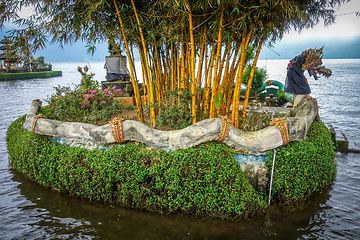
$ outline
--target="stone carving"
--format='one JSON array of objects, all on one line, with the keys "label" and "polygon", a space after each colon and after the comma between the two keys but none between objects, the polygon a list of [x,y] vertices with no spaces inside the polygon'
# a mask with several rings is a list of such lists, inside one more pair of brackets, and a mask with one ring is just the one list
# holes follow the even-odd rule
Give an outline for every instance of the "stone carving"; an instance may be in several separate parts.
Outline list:
[{"label": "stone carving", "polygon": [[[201,121],[181,130],[171,131],[163,131],[154,129],[143,124],[137,121],[127,120],[122,122],[123,137],[125,141],[135,141],[142,142],[150,146],[173,149],[185,149],[199,144],[218,139],[220,135],[222,126],[222,119],[218,118],[214,118]],[[35,134],[51,136],[57,138],[83,138],[94,142],[100,144],[114,143],[115,141],[110,124],[99,126],[81,123],[56,121],[44,118],[38,118],[35,125],[33,125],[36,114],[40,106],[40,101],[33,101],[30,108],[23,127],[29,131],[33,128]],[[236,128],[231,125],[229,133],[224,142],[228,145],[238,150],[246,151],[252,153],[260,153],[283,145],[283,137],[277,126],[270,126],[264,129],[253,132],[245,132]],[[288,137],[290,141],[298,141],[304,139],[311,124],[317,115],[317,108],[316,101],[306,101],[301,105],[290,112],[289,116],[285,118],[288,130]]]}]

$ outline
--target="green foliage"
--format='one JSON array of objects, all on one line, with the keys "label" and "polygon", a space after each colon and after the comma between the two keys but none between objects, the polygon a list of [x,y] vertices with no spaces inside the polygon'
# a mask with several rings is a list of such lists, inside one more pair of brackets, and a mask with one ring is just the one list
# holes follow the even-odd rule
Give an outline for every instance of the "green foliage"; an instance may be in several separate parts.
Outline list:
[{"label": "green foliage", "polygon": [[37,57],[39,58],[34,59],[34,60],[38,67],[44,67],[49,66],[47,65],[49,64],[44,62],[44,57],[42,56]]},{"label": "green foliage", "polygon": [[[334,180],[336,173],[335,148],[328,130],[324,124],[314,121],[311,126],[305,140],[300,142],[291,142],[284,146],[279,147],[276,151],[276,156],[272,196],[279,204],[286,208],[291,209],[297,206],[301,206],[304,202],[312,193],[317,192],[329,185]],[[273,161],[273,151],[268,151],[268,157],[267,166],[271,169]]]},{"label": "green foliage", "polygon": [[121,112],[121,105],[119,101],[113,98],[120,97],[122,93],[120,89],[115,89],[115,86],[111,89],[104,89],[104,90],[97,88],[97,81],[93,81],[91,76],[86,78],[85,84],[79,88],[78,84],[73,91],[70,87],[62,87],[59,85],[54,88],[56,93],[44,100],[49,104],[41,109],[41,113],[47,117],[47,118],[54,119],[61,121],[78,122],[93,123],[99,123],[102,121],[107,121],[111,120],[111,115],[116,112]]},{"label": "green foliage", "polygon": [[221,105],[223,101],[226,105],[226,100],[223,96],[223,94],[221,91],[218,96],[219,97],[215,97],[214,95],[215,102],[214,100],[215,108],[218,109],[220,105],[220,103]]},{"label": "green foliage", "polygon": [[95,74],[93,73],[88,74],[84,75],[87,76],[82,79],[83,85],[80,87],[83,89],[91,89],[93,90],[100,89],[100,87],[101,87],[99,82],[98,81],[93,79],[93,78]]},{"label": "green foliage", "polygon": [[265,198],[252,188],[245,176],[234,159],[234,153],[232,149],[224,144],[219,144],[214,142],[183,150],[175,151],[166,151],[147,147],[142,144],[129,143],[121,147],[112,147],[107,150],[102,149],[86,150],[82,148],[75,148],[50,141],[46,136],[34,135],[22,128],[25,115],[11,124],[7,133],[7,138],[9,158],[13,167],[24,175],[40,184],[58,191],[90,200],[105,203],[115,204],[126,207],[144,209],[152,212],[189,214],[198,216],[228,220],[236,220],[247,219],[263,213],[267,206]]},{"label": "green foliage", "polygon": [[[267,78],[267,72],[265,69],[256,67],[255,68],[254,74],[251,86],[251,89],[256,90],[262,86]],[[250,65],[250,64],[246,66],[243,73],[242,84],[246,86],[247,86],[250,76],[252,65]]]},{"label": "green foliage", "polygon": [[281,106],[287,102],[286,98],[285,100],[285,95],[284,91],[278,90],[277,93],[277,104]]},{"label": "green foliage", "polygon": [[279,113],[277,112],[270,112],[268,108],[266,106],[266,102],[261,103],[255,100],[252,101],[252,102],[248,104],[248,110],[246,114],[246,118],[244,122],[241,118],[240,120],[239,129],[243,130],[244,131],[255,131],[268,127],[271,120],[278,117]]},{"label": "green foliage", "polygon": [[156,119],[156,125],[160,127],[166,126],[172,129],[176,130],[188,127],[188,126],[192,125],[193,116],[192,118],[191,114],[191,110],[190,108],[192,95],[190,91],[186,89],[179,89],[175,91],[171,90],[165,91],[165,96],[164,100],[160,104],[155,106],[160,109],[158,117]]}]

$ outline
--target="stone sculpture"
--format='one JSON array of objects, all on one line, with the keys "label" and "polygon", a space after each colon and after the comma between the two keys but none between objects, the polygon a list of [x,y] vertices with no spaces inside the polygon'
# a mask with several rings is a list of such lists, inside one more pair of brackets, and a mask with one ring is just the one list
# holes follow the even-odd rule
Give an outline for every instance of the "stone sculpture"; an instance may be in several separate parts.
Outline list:
[{"label": "stone sculpture", "polygon": [[90,124],[70,122],[65,122],[47,119],[41,116],[36,114],[42,103],[38,100],[34,100],[28,113],[24,124],[24,128],[36,134],[50,136],[58,138],[81,138],[90,140],[98,144],[103,144],[128,141],[138,141],[150,146],[173,149],[172,150],[188,148],[203,143],[214,140],[222,141],[237,150],[246,151],[252,153],[258,153],[273,149],[286,144],[290,141],[298,141],[304,139],[309,128],[312,122],[318,115],[318,110],[316,100],[311,98],[305,100],[299,106],[291,111],[289,116],[273,121],[271,126],[261,130],[252,132],[245,132],[238,129],[229,124],[225,118],[214,118],[201,121],[181,130],[169,131],[165,131],[157,130],[137,121],[129,120],[114,120],[110,123],[102,126],[98,126]]}]

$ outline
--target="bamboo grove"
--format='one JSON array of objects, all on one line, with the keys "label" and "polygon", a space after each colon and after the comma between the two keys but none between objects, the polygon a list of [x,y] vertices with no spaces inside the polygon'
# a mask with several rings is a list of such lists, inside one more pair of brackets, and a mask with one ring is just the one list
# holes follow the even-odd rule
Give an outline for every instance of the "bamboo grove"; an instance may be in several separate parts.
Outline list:
[{"label": "bamboo grove", "polygon": [[[143,121],[143,103],[150,106],[151,123],[155,126],[156,112],[155,105],[162,104],[168,90],[180,91],[190,90],[192,97],[190,113],[194,123],[205,118],[212,118],[218,115],[228,115],[234,126],[238,128],[240,116],[245,119],[251,83],[258,57],[265,42],[273,42],[292,28],[300,30],[317,24],[320,18],[325,19],[325,23],[335,22],[332,7],[345,1],[343,0],[319,1],[315,0],[210,0],[97,0],[84,0],[46,1],[35,0],[15,1],[5,0],[5,7],[10,11],[20,7],[16,2],[34,6],[37,14],[46,18],[31,21],[33,35],[49,34],[53,36],[53,42],[68,43],[79,40],[88,41],[90,51],[93,45],[100,41],[107,41],[120,44],[126,55],[128,70],[134,89],[139,121]],[[249,62],[250,53],[255,54],[245,96],[242,114],[239,111],[241,82],[244,69]],[[141,100],[135,61],[140,61],[144,80],[145,100]],[[11,15],[0,17],[0,27]],[[28,21],[17,21],[24,26],[29,25]],[[29,34],[29,30],[23,30],[23,34]],[[134,57],[139,53],[139,59]]]}]

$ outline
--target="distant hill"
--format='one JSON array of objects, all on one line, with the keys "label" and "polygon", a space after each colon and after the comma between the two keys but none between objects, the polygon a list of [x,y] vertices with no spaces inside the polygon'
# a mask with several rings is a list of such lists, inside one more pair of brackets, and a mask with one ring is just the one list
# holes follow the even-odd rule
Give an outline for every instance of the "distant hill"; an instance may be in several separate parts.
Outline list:
[{"label": "distant hill", "polygon": [[360,58],[360,34],[355,36],[348,36],[344,37],[340,36],[324,38],[325,37],[301,37],[281,40],[281,41],[276,43],[273,48],[270,49],[264,46],[259,57],[261,59],[290,59],[300,54],[304,50],[315,47],[318,48],[324,46],[324,58],[329,59],[339,59],[356,58]]}]

